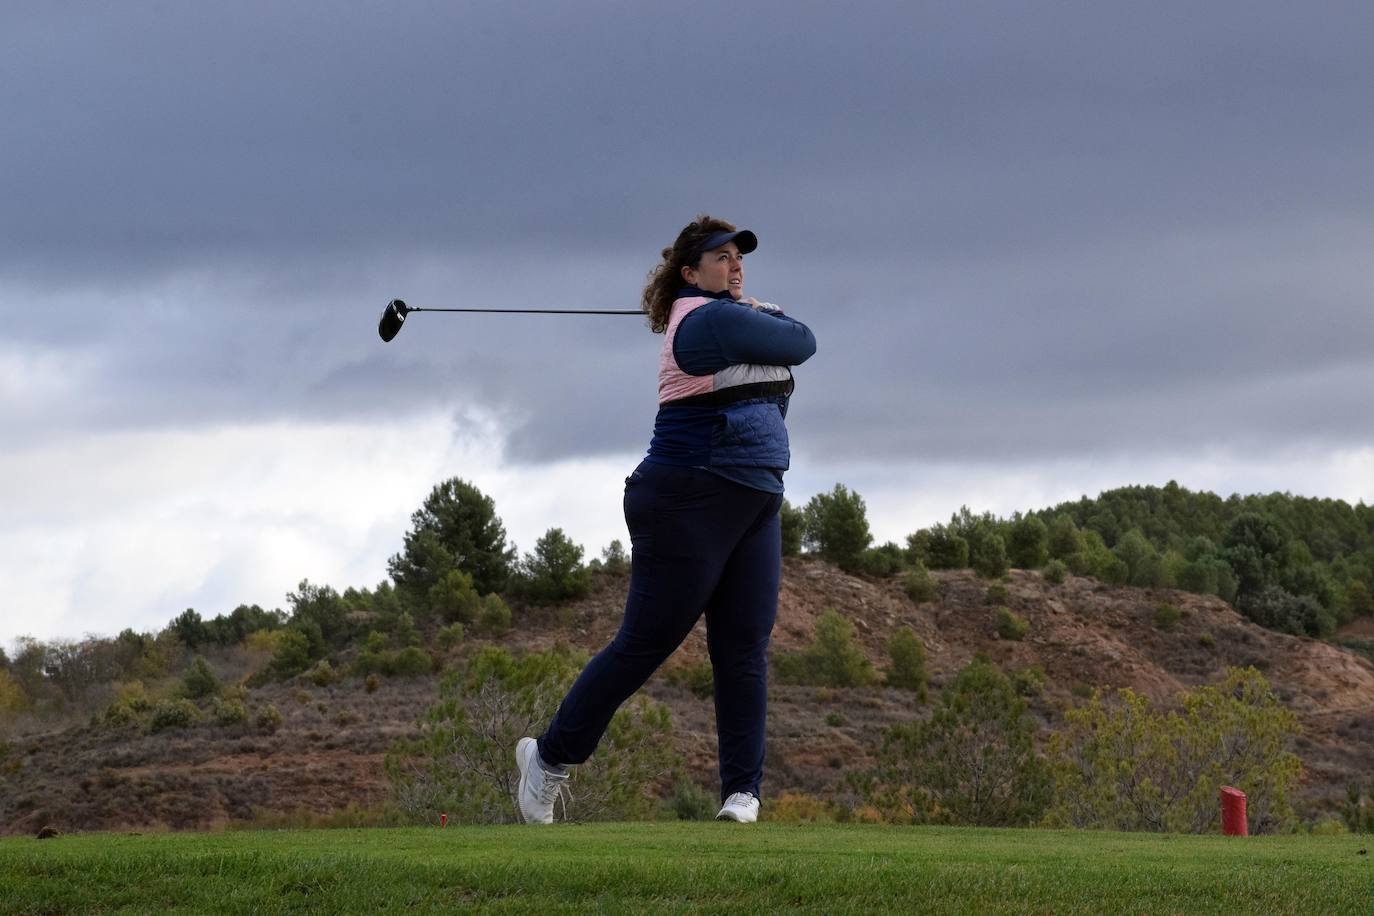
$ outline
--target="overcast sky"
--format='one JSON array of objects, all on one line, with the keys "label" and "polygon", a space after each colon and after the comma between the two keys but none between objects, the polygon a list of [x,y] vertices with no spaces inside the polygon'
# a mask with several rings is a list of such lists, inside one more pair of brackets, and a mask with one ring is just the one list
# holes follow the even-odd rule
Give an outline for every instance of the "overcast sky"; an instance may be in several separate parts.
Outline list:
[{"label": "overcast sky", "polygon": [[374,331],[381,307],[394,296],[420,306],[633,307],[658,253],[696,213],[709,212],[756,231],[761,245],[747,263],[746,293],[779,303],[815,330],[820,350],[797,374],[788,498],[798,504],[842,481],[865,496],[877,538],[898,540],[964,506],[1006,514],[1133,483],[1374,501],[1374,313],[1368,264],[1374,245],[1374,7],[1367,3],[609,3],[391,3],[4,3],[0,17],[0,642],[158,628],[188,606],[210,618],[244,602],[279,608],[300,579],[342,588],[377,585],[422,499],[440,479],[462,476],[489,494],[522,550],[557,525],[594,554],[624,532],[619,493],[653,426],[658,339],[637,318],[416,315],[390,345]]}]

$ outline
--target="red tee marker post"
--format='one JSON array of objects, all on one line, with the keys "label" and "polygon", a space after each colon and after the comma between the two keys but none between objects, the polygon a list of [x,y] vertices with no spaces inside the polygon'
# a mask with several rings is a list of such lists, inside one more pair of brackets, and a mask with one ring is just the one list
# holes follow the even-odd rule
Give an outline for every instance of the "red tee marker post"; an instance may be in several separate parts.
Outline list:
[{"label": "red tee marker post", "polygon": [[1248,836],[1248,827],[1246,809],[1246,795],[1238,789],[1226,785],[1220,789],[1222,828],[1222,833],[1227,836]]},{"label": "red tee marker post", "polygon": [[446,827],[447,817],[446,813],[441,813],[440,824],[441,828]]}]

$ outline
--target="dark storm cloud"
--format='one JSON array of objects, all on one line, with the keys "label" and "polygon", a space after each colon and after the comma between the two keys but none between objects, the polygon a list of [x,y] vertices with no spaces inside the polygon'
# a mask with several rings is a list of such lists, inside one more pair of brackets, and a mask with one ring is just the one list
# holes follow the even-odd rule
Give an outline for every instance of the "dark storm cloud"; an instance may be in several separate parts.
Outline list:
[{"label": "dark storm cloud", "polygon": [[10,428],[32,437],[67,435],[73,428],[182,425],[256,419],[377,415],[429,408],[494,411],[509,426],[508,457],[520,462],[642,447],[650,418],[656,341],[633,319],[466,319],[422,314],[389,346],[372,333],[382,303],[399,294],[418,304],[631,306],[656,252],[694,212],[713,211],[755,227],[763,244],[749,264],[749,292],[781,302],[818,331],[820,355],[802,370],[792,426],[799,448],[832,457],[1020,455],[1304,439],[1340,442],[1368,434],[1350,419],[1370,381],[1374,315],[1361,265],[1374,237],[1372,78],[1368,5],[1214,4],[700,4],[652,13],[646,4],[251,4],[28,6],[0,20],[0,290],[10,312],[43,316],[11,325],[11,344],[83,364],[88,385],[42,411],[0,408]]}]

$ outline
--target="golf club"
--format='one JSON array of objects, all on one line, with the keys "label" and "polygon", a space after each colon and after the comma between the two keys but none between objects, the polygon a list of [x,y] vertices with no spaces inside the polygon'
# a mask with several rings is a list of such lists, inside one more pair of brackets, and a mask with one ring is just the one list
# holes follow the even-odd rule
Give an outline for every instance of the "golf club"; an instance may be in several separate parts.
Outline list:
[{"label": "golf club", "polygon": [[386,306],[381,317],[378,328],[379,335],[384,342],[389,342],[397,335],[408,314],[415,312],[450,312],[516,314],[576,314],[599,315],[644,315],[644,311],[637,309],[605,309],[595,310],[573,309],[503,308],[421,308],[408,306],[403,300],[393,299]]}]

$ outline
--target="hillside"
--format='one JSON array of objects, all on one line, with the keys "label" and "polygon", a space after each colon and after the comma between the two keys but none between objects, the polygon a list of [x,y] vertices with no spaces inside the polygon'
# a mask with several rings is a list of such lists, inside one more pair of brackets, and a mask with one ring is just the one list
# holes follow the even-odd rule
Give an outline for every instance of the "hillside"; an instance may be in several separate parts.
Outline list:
[{"label": "hillside", "polygon": [[[1171,590],[1112,587],[1074,575],[1054,586],[1033,572],[1012,571],[1006,604],[1030,623],[1029,634],[1020,643],[998,640],[986,583],[967,571],[934,572],[940,593],[934,601],[914,606],[894,580],[876,581],[851,576],[815,559],[787,559],[774,642],[775,651],[795,651],[810,641],[817,616],[832,606],[853,621],[863,650],[878,667],[885,665],[885,640],[894,629],[909,624],[924,642],[935,688],[981,651],[1008,670],[1038,664],[1047,675],[1045,690],[1031,706],[1048,731],[1091,686],[1129,687],[1162,703],[1181,688],[1217,681],[1226,666],[1255,665],[1304,727],[1296,749],[1306,768],[1299,809],[1308,815],[1331,809],[1350,781],[1374,778],[1374,664],[1326,642],[1276,633],[1251,624],[1220,599]],[[27,834],[48,823],[69,830],[215,827],[276,812],[306,811],[321,814],[347,807],[375,808],[388,797],[382,759],[391,741],[412,731],[414,720],[437,695],[437,678],[384,679],[376,693],[366,693],[359,677],[321,688],[302,680],[255,688],[250,705],[276,704],[286,718],[274,735],[245,726],[203,726],[154,734],[90,725],[11,739],[0,747],[0,833]],[[766,796],[788,791],[831,794],[849,770],[865,767],[884,727],[918,712],[908,693],[880,688],[835,690],[773,685]],[[514,649],[546,647],[561,640],[593,652],[615,633],[626,582],[623,576],[602,574],[588,597],[528,622],[497,642]],[[711,707],[660,672],[646,689],[672,708],[676,741],[694,779],[711,786],[716,763]],[[700,625],[666,667],[696,664],[706,657],[704,630]],[[1179,626],[1166,632],[1154,626],[1154,608],[1164,600],[1183,611]]]}]

